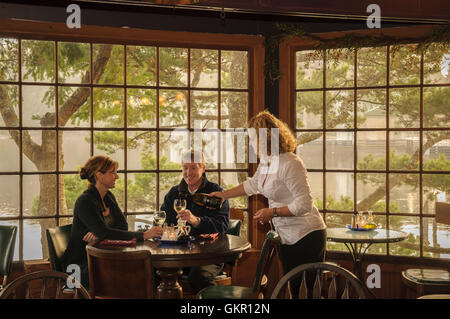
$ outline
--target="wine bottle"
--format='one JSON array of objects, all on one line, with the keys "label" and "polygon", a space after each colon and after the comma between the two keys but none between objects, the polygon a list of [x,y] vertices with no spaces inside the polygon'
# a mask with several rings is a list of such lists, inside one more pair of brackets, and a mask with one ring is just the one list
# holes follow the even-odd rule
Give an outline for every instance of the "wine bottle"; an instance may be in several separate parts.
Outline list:
[{"label": "wine bottle", "polygon": [[188,195],[193,202],[200,206],[207,207],[205,208],[212,209],[219,209],[222,205],[222,200],[220,197],[214,196],[209,196],[208,194],[202,193],[196,193]]}]

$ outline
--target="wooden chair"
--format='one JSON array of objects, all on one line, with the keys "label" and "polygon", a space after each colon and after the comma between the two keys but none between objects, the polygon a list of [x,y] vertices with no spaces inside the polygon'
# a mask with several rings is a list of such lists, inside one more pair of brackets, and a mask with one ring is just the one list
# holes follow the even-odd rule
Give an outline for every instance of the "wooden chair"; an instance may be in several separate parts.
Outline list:
[{"label": "wooden chair", "polygon": [[279,255],[279,247],[281,242],[277,233],[273,231],[269,231],[266,236],[261,252],[260,258],[258,263],[254,280],[253,287],[232,286],[214,286],[206,287],[197,294],[197,298],[202,299],[259,299],[268,298],[272,292],[276,284],[282,275],[282,268],[278,257]]},{"label": "wooden chair", "polygon": [[87,252],[90,284],[90,294],[92,298],[102,299],[109,298],[128,298],[149,299],[155,297],[154,279],[150,256],[150,252],[146,251],[125,251],[101,249],[88,245],[86,248]]},{"label": "wooden chair", "polygon": [[51,228],[46,229],[47,243],[48,243],[49,259],[51,264],[52,270],[56,271],[65,272],[62,265],[61,260],[62,257],[67,248],[71,235],[72,224],[67,224],[67,225]]},{"label": "wooden chair", "polygon": [[0,292],[5,285],[6,287],[8,276],[10,273],[12,263],[14,254],[15,242],[16,242],[17,226],[4,225],[0,225],[0,275],[4,277],[0,286]]},{"label": "wooden chair", "polygon": [[[323,293],[325,290],[327,299],[335,299],[340,297],[342,299],[349,299],[355,295],[361,299],[369,299],[373,297],[365,290],[364,283],[363,284],[354,274],[343,268],[327,262],[318,262],[300,265],[296,267],[283,276],[276,286],[271,296],[271,299],[291,299],[292,297],[289,287],[290,286],[289,282],[294,279],[302,278],[301,284],[299,289],[298,298],[301,299],[307,299],[308,297],[314,299],[320,299],[324,298]],[[324,271],[328,271],[332,273],[332,279],[328,287],[323,287],[323,279],[322,274]],[[315,272],[316,274],[313,281],[314,282],[313,287],[308,287],[307,272]],[[337,276],[345,279],[345,284],[342,293],[340,293],[339,285],[337,280]]]},{"label": "wooden chair", "polygon": [[[76,281],[66,273],[49,270],[44,270],[31,273],[22,276],[9,283],[0,293],[0,299],[9,299],[13,298],[28,299],[68,299],[69,296],[74,299],[90,299],[89,293],[86,290],[80,283]],[[72,288],[72,292],[70,295],[63,291],[67,284],[68,279],[73,281],[75,287]],[[36,289],[40,291],[37,297],[33,287],[37,287]]]}]

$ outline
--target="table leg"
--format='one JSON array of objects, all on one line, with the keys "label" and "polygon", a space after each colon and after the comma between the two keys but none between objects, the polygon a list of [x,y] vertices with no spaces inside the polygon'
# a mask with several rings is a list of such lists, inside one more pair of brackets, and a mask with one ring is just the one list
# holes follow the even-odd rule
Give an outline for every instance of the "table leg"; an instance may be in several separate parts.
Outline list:
[{"label": "table leg", "polygon": [[182,288],[178,281],[178,277],[182,275],[183,271],[180,269],[176,269],[169,268],[165,269],[160,269],[155,272],[161,277],[161,281],[157,288],[157,299],[183,299],[183,293]]}]

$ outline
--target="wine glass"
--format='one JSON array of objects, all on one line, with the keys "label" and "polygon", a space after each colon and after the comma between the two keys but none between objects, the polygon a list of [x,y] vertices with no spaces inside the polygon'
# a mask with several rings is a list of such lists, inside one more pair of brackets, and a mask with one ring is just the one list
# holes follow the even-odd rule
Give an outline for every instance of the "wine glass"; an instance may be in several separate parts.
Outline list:
[{"label": "wine glass", "polygon": [[177,213],[177,214],[181,211],[185,209],[186,209],[186,201],[187,200],[178,198],[179,199],[175,199],[173,205],[174,209]]},{"label": "wine glass", "polygon": [[157,226],[162,226],[164,224],[166,217],[166,212],[164,211],[156,211],[154,217],[154,222],[155,222]]}]

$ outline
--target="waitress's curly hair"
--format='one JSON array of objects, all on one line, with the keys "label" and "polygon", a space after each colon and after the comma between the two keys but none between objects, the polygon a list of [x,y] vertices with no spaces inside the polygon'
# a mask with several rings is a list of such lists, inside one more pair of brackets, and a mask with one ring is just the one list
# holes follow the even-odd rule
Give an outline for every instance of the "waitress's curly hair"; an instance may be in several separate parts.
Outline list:
[{"label": "waitress's curly hair", "polygon": [[286,123],[278,119],[274,115],[269,112],[265,110],[259,113],[250,119],[248,123],[248,127],[252,127],[256,130],[256,134],[259,135],[259,128],[267,128],[267,143],[268,153],[272,155],[271,144],[271,128],[278,128],[279,132],[279,153],[291,152],[295,152],[296,148],[298,144],[292,132]]}]

